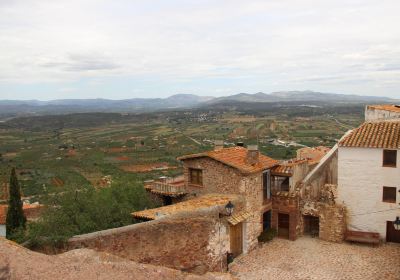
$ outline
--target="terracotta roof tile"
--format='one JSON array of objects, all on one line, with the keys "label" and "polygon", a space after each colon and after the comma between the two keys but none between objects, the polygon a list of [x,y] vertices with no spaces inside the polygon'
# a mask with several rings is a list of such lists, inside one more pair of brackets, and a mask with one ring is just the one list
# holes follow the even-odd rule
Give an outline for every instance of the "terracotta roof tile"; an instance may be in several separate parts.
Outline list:
[{"label": "terracotta roof tile", "polygon": [[400,121],[381,121],[379,122],[365,122],[359,127],[353,130],[339,142],[339,146],[344,147],[356,147],[377,148],[400,149]]},{"label": "terracotta roof tile", "polygon": [[184,213],[214,206],[222,205],[226,205],[229,201],[233,201],[238,198],[236,195],[214,194],[208,194],[200,197],[174,204],[157,208],[149,209],[141,211],[133,212],[131,216],[138,218],[142,218],[152,220],[165,216],[175,214]]},{"label": "terracotta roof tile", "polygon": [[271,158],[260,153],[259,156],[259,162],[253,165],[248,163],[246,159],[248,150],[242,147],[232,147],[230,148],[224,148],[219,150],[215,150],[202,153],[194,154],[183,156],[178,158],[178,160],[182,160],[191,159],[202,157],[208,157],[227,165],[237,169],[243,173],[255,173],[272,167],[278,164],[278,161]]},{"label": "terracotta roof tile", "polygon": [[298,165],[303,163],[308,162],[308,159],[293,159],[295,160],[285,161],[280,163],[279,165],[275,166],[271,169],[271,173],[272,175],[283,176],[292,176],[293,174],[293,166]]},{"label": "terracotta roof tile", "polygon": [[367,109],[373,109],[389,111],[394,112],[399,112],[400,114],[400,105],[386,104],[382,105],[369,105],[368,104]]}]

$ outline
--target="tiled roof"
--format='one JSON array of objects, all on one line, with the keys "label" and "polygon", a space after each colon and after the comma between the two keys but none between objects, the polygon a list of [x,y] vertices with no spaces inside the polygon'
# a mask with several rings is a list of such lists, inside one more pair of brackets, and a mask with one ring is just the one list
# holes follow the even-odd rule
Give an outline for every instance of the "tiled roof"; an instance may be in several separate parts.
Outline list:
[{"label": "tiled roof", "polygon": [[387,111],[396,112],[400,113],[400,105],[385,104],[383,105],[369,105],[368,104],[367,109],[372,109],[383,110]]},{"label": "tiled roof", "polygon": [[339,142],[339,146],[344,147],[356,147],[377,148],[400,149],[400,121],[381,121],[379,122],[365,122],[359,127],[353,130]]},{"label": "tiled roof", "polygon": [[292,166],[281,165],[277,165],[271,169],[271,174],[274,175],[291,176],[293,175],[293,170]]},{"label": "tiled roof", "polygon": [[253,165],[248,163],[246,159],[248,150],[242,147],[232,147],[230,148],[224,148],[217,150],[210,151],[202,153],[194,154],[183,156],[178,158],[178,160],[182,160],[191,159],[202,157],[208,157],[227,165],[237,169],[243,173],[252,173],[259,172],[266,169],[270,168],[278,164],[278,161],[264,155],[259,154],[259,162]]},{"label": "tiled roof", "polygon": [[183,213],[198,210],[204,208],[208,208],[214,206],[222,205],[226,205],[229,201],[233,201],[238,198],[236,195],[214,194],[208,194],[203,196],[174,204],[157,208],[149,209],[132,213],[132,217],[152,220],[168,215]]},{"label": "tiled roof", "polygon": [[330,149],[329,147],[322,146],[318,146],[316,147],[307,147],[301,148],[297,150],[297,158],[305,159],[309,160],[308,164],[313,165],[317,163],[328,153]]},{"label": "tiled roof", "polygon": [[252,214],[252,213],[248,211],[243,211],[236,214],[234,214],[228,217],[227,220],[231,225],[235,225],[246,220],[253,215]]},{"label": "tiled roof", "polygon": [[295,160],[286,161],[282,162],[278,165],[274,167],[271,169],[271,173],[272,175],[283,176],[292,176],[293,174],[293,166],[298,165],[303,163],[308,162],[308,159],[293,159]]}]

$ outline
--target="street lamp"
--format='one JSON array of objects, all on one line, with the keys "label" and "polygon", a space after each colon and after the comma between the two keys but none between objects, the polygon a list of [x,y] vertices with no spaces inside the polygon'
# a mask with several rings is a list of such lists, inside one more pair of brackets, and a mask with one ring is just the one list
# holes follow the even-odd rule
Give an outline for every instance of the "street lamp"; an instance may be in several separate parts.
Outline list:
[{"label": "street lamp", "polygon": [[399,216],[397,216],[395,221],[393,223],[394,227],[396,230],[400,230],[400,220]]},{"label": "street lamp", "polygon": [[227,213],[219,213],[219,216],[220,218],[226,216],[231,216],[234,210],[234,205],[230,200],[225,206],[225,212]]}]

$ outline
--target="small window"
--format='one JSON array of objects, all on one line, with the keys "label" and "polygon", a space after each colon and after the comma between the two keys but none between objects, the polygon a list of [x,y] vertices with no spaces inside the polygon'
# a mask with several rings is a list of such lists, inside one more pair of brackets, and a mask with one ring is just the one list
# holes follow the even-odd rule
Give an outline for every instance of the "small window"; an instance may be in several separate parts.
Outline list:
[{"label": "small window", "polygon": [[383,166],[386,167],[396,167],[397,155],[397,151],[395,150],[383,150]]},{"label": "small window", "polygon": [[282,183],[280,187],[281,187],[280,191],[287,192],[289,191],[289,177],[287,177]]},{"label": "small window", "polygon": [[190,183],[192,184],[201,185],[203,184],[202,175],[202,170],[198,169],[191,169],[190,167],[189,171]]},{"label": "small window", "polygon": [[381,201],[391,203],[396,203],[396,187],[383,187],[383,200]]}]

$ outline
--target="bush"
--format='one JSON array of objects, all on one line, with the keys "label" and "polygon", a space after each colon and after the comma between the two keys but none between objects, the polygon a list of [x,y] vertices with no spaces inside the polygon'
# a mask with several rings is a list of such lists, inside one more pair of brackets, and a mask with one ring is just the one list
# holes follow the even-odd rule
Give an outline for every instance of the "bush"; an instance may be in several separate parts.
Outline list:
[{"label": "bush", "polygon": [[61,195],[49,197],[45,211],[37,222],[33,222],[28,225],[24,240],[18,239],[30,247],[49,245],[53,247],[57,247],[61,245],[72,236],[106,229],[120,227],[134,223],[131,213],[145,208],[153,206],[142,186],[124,184],[120,184],[107,188],[96,190],[92,187],[88,187],[77,191],[64,193]]},{"label": "bush", "polygon": [[266,230],[262,232],[258,238],[258,241],[263,243],[271,241],[277,234],[277,233],[276,229],[271,229],[273,228]]}]

